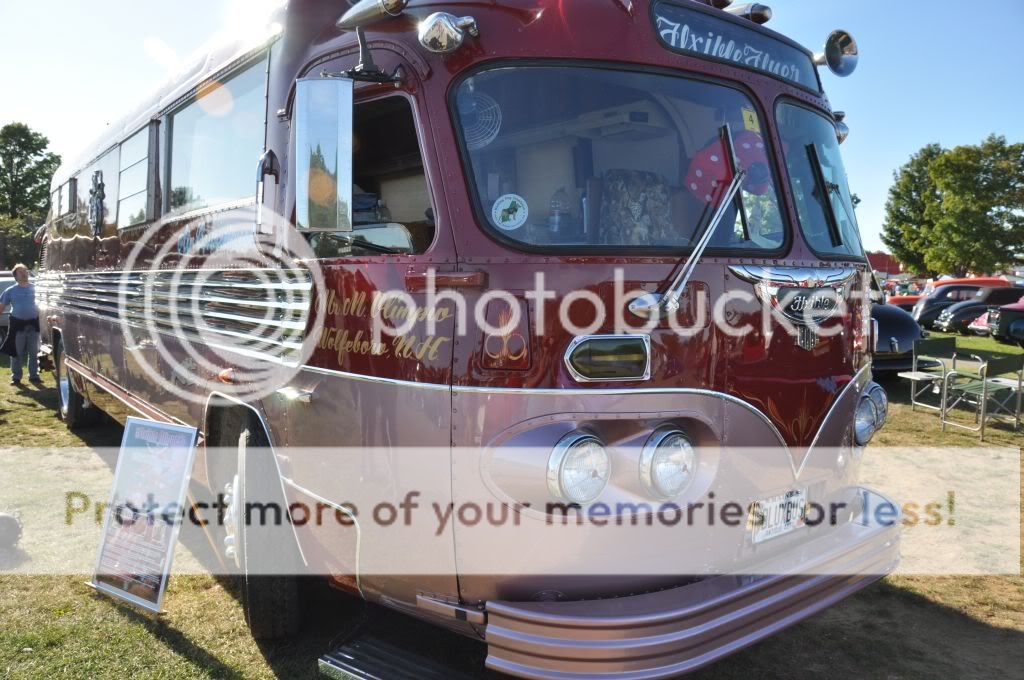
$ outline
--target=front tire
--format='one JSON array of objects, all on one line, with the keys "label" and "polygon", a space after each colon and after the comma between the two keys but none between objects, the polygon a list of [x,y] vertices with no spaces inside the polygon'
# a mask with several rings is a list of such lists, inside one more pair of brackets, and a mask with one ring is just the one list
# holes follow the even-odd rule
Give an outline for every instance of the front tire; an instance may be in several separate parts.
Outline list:
[{"label": "front tire", "polygon": [[64,348],[62,339],[58,338],[54,346],[54,373],[57,390],[58,406],[57,411],[59,416],[70,430],[75,430],[95,424],[98,418],[98,409],[90,404],[76,389],[64,362]]}]

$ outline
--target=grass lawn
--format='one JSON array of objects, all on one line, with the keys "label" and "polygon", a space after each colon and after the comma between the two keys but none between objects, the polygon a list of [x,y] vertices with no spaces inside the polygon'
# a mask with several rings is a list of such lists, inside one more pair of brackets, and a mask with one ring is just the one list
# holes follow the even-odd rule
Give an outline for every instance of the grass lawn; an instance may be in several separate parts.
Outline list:
[{"label": "grass lawn", "polygon": [[[95,594],[83,582],[87,577],[0,575],[0,678],[83,677],[223,678],[316,677],[316,658],[359,623],[388,631],[395,643],[447,648],[452,657],[470,656],[475,666],[482,658],[483,647],[347,598],[315,593],[308,634],[293,645],[259,646],[248,635],[240,608],[228,583],[202,576],[172,578],[165,604],[166,614],[155,621]],[[692,677],[707,678],[810,678],[825,675],[842,678],[1022,677],[1024,666],[1024,577],[891,577],[765,642],[748,649]],[[118,446],[121,431],[112,423],[79,435],[69,433],[54,416],[56,393],[51,387],[14,390],[7,385],[7,371],[0,372],[0,427],[5,443],[26,446]],[[959,431],[940,433],[935,414],[910,412],[906,385],[897,380],[886,383],[892,403],[887,427],[876,436],[873,446],[978,446],[976,434]],[[961,344],[977,354],[1021,351],[986,339],[961,338]],[[1024,445],[1024,434],[992,427],[986,444],[1017,447]],[[0,462],[0,490],[5,472]]]}]

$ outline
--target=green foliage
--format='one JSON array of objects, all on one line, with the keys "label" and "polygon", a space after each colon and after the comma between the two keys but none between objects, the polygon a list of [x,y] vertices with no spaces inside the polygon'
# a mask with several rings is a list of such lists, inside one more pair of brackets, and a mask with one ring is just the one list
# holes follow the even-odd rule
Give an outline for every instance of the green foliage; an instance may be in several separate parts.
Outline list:
[{"label": "green foliage", "polygon": [[991,135],[979,145],[959,146],[942,154],[930,165],[929,174],[942,200],[928,206],[927,215],[934,224],[925,256],[926,263],[930,269],[962,275],[972,272],[993,272],[1012,264],[1024,243],[1024,144],[1008,144],[1003,136]]},{"label": "green foliage", "polygon": [[925,252],[934,223],[927,216],[927,208],[939,200],[938,193],[929,175],[929,165],[944,152],[938,144],[929,144],[913,155],[907,163],[894,173],[894,183],[890,189],[885,208],[886,214],[882,232],[882,240],[906,269],[922,273],[931,273],[925,261]]},{"label": "green foliage", "polygon": [[50,194],[49,190],[51,179],[61,160],[59,156],[46,150],[50,140],[21,123],[11,123],[0,129],[0,211],[13,218],[23,218],[42,223],[49,208]]},{"label": "green foliage", "polygon": [[0,215],[0,272],[6,272],[15,264],[20,262],[34,269],[38,258],[39,248],[33,238],[35,229],[40,225],[27,222],[23,220]]},{"label": "green foliage", "polygon": [[1003,136],[991,135],[980,144],[960,146],[947,150],[936,144],[926,145],[896,172],[887,203],[882,239],[900,261],[910,269],[931,275],[946,273],[962,276],[971,273],[991,273],[1012,265],[1024,252],[1024,144],[1008,144]]}]

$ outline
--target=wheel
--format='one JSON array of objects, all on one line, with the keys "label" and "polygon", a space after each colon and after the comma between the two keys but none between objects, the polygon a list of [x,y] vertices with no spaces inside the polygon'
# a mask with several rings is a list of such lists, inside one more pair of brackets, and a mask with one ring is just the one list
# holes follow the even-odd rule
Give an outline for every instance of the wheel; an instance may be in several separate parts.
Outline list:
[{"label": "wheel", "polygon": [[75,388],[74,383],[64,365],[64,350],[62,338],[58,338],[54,346],[54,373],[58,398],[58,415],[71,431],[94,424],[98,418],[98,409],[90,404]]},{"label": "wheel", "polygon": [[287,505],[282,493],[279,474],[261,426],[245,426],[237,438],[238,460],[236,473],[224,487],[225,519],[225,554],[230,566],[237,566],[241,598],[246,620],[253,637],[259,640],[283,639],[295,636],[299,632],[301,612],[299,571],[302,565],[291,526],[287,519]]}]

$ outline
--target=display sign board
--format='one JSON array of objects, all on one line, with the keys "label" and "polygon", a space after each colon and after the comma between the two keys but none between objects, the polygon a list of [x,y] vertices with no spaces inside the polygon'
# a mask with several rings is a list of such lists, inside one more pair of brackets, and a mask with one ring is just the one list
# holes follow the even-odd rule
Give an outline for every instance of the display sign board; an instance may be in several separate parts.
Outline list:
[{"label": "display sign board", "polygon": [[159,612],[169,576],[174,549],[183,514],[193,461],[197,432],[195,428],[129,417],[125,428],[115,472],[111,497],[107,509],[92,585],[100,591],[155,612]]},{"label": "display sign board", "polygon": [[803,49],[784,41],[780,37],[698,10],[662,2],[654,8],[654,19],[657,34],[666,46],[681,53],[720,61],[766,73],[815,92],[820,92],[820,83],[811,55]]}]

